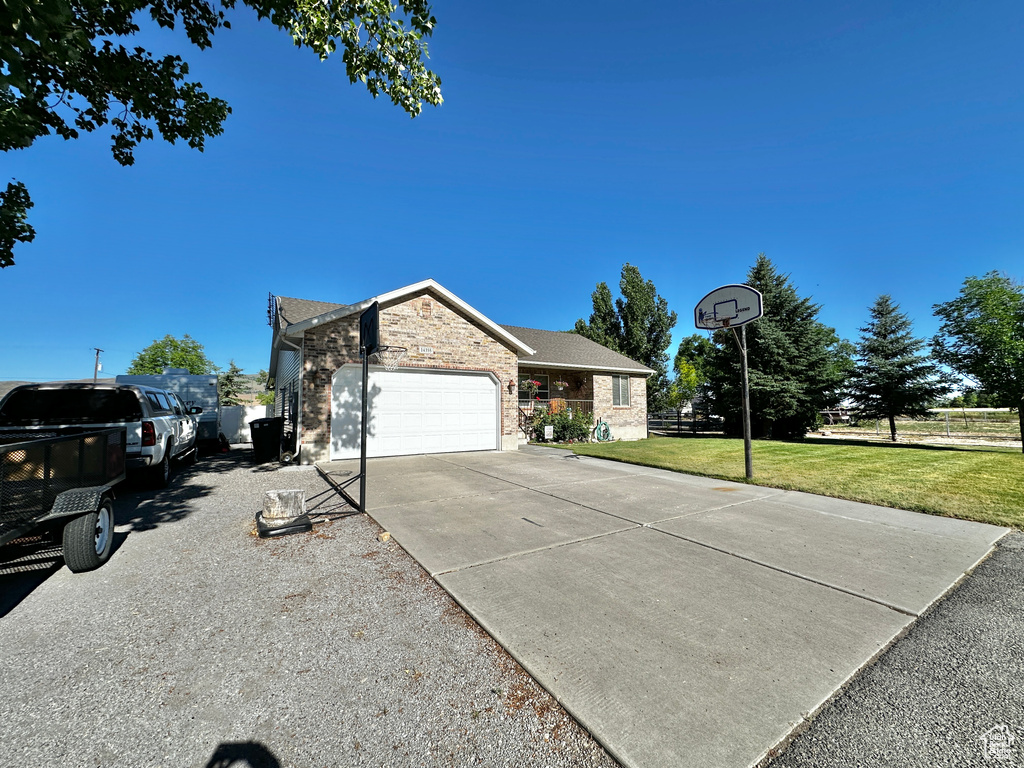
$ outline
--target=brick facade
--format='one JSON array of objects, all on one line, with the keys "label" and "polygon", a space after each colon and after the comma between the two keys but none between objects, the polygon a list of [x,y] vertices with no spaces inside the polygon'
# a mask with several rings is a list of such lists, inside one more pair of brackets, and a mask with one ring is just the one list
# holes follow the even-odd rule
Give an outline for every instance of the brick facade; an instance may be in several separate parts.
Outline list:
[{"label": "brick facade", "polygon": [[[425,293],[380,308],[380,344],[407,347],[407,353],[399,366],[438,369],[488,372],[498,379],[501,402],[501,450],[515,450],[517,446],[518,397],[515,383],[510,393],[509,382],[517,382],[518,360],[516,351],[434,295]],[[302,462],[308,463],[329,458],[332,377],[345,364],[359,362],[358,345],[358,316],[351,316],[305,331],[303,343],[302,411]]]},{"label": "brick facade", "polygon": [[612,374],[594,374],[593,379],[594,401],[594,414],[608,423],[612,438],[618,440],[634,440],[647,438],[646,376],[630,376],[630,406],[614,406],[612,394]]}]

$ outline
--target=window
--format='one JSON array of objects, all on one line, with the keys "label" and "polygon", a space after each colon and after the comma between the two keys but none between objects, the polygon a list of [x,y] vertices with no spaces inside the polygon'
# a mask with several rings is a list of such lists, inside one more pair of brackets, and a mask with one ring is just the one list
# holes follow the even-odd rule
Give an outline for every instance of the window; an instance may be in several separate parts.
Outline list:
[{"label": "window", "polygon": [[[532,374],[528,373],[519,375],[519,400],[524,401],[533,400],[537,399],[545,401],[549,399],[549,376],[542,374]],[[531,395],[524,383],[531,380],[537,382],[537,389],[536,393]]]},{"label": "window", "polygon": [[5,403],[0,416],[7,425],[50,425],[84,423],[116,423],[141,420],[142,409],[136,393],[130,390],[73,387],[69,388],[16,390],[12,392]]},{"label": "window", "polygon": [[629,384],[630,380],[629,376],[619,375],[612,375],[612,394],[613,406],[630,407],[630,393]]},{"label": "window", "polygon": [[148,391],[146,394],[148,400],[156,412],[169,412],[171,408],[162,392]]}]

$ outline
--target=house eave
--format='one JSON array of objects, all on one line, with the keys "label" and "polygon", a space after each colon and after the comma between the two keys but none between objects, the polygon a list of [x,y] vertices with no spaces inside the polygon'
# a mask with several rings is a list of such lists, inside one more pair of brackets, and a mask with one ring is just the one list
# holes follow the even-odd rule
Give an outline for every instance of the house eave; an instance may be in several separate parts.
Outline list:
[{"label": "house eave", "polygon": [[519,367],[535,368],[549,368],[563,370],[584,370],[597,372],[624,373],[640,376],[648,377],[654,374],[654,370],[645,368],[641,369],[631,368],[577,364],[571,364],[548,362],[525,359],[519,359]]}]

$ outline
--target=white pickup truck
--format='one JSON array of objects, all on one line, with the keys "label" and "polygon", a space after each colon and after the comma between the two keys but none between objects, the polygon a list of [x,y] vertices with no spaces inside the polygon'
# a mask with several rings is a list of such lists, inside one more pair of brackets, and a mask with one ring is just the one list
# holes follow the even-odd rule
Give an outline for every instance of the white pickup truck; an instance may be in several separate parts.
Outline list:
[{"label": "white pickup truck", "polygon": [[7,437],[23,436],[27,439],[74,434],[119,426],[126,427],[126,463],[129,471],[146,473],[152,486],[165,487],[170,480],[172,459],[194,461],[196,457],[197,416],[203,409],[196,407],[187,409],[175,393],[146,386],[52,383],[19,386],[11,390],[0,402],[0,435]]}]

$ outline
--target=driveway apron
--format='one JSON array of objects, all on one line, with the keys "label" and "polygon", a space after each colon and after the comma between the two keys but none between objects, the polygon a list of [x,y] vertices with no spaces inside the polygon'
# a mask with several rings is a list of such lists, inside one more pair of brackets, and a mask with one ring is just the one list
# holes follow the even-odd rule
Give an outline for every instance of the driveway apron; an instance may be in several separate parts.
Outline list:
[{"label": "driveway apron", "polygon": [[[371,460],[367,470],[367,510],[436,580],[625,766],[744,766],[756,765],[987,554],[1006,529],[809,495],[690,476],[553,452],[519,452],[434,455]],[[322,464],[329,479],[342,482],[359,469],[354,461]]]}]

